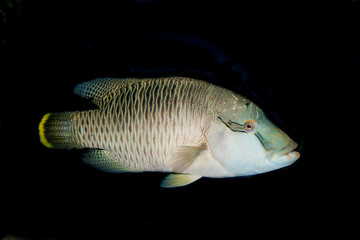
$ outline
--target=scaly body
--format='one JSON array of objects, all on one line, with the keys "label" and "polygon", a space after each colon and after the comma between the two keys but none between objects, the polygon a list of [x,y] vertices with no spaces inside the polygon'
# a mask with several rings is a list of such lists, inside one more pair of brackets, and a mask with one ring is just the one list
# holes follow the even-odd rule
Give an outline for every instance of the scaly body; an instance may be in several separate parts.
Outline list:
[{"label": "scaly body", "polygon": [[118,91],[113,98],[103,105],[101,109],[74,113],[74,131],[76,145],[86,148],[96,148],[108,150],[114,158],[118,159],[124,165],[138,170],[171,172],[175,149],[180,146],[197,146],[206,144],[205,132],[209,127],[210,119],[214,118],[214,108],[217,98],[212,85],[201,81],[187,81],[150,79],[144,80],[126,80],[134,82]]},{"label": "scaly body", "polygon": [[[240,144],[235,152],[241,149],[241,153],[236,153],[238,158],[247,158],[251,153],[256,158],[265,159],[268,154],[287,147],[291,150],[296,146],[287,135],[267,121],[261,110],[254,104],[245,98],[230,91],[203,81],[176,77],[172,78],[144,79],[97,79],[77,86],[74,91],[78,95],[92,99],[99,109],[80,112],[56,113],[45,115],[39,126],[41,140],[45,146],[63,148],[86,148],[95,149],[85,156],[84,160],[95,167],[112,172],[119,172],[156,171],[182,173],[170,175],[162,185],[166,187],[181,186],[192,182],[203,176],[212,177],[224,177],[255,174],[259,172],[268,171],[268,165],[262,170],[248,170],[249,161],[241,161],[234,164],[221,160],[222,156],[232,151],[234,142]],[[241,128],[249,116],[268,129],[263,137],[260,131],[255,138]],[[276,132],[282,136],[283,143],[277,142],[278,147],[266,147],[265,134]],[[250,153],[245,149],[255,148]],[[239,124],[234,124],[234,118]]]}]

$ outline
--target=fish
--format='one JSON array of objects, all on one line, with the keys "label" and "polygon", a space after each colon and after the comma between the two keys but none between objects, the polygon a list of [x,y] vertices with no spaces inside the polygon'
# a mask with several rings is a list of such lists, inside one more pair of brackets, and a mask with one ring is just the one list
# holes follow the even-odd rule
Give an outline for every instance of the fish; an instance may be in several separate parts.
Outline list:
[{"label": "fish", "polygon": [[192,183],[203,177],[214,178],[222,178],[254,175],[271,171],[290,165],[300,157],[300,153],[295,150],[297,143],[271,122],[257,105],[245,97],[232,91],[205,81],[183,77],[166,77],[162,78],[98,78],[75,86],[74,93],[93,102],[97,108],[84,111],[62,112],[53,112],[45,114],[40,121],[39,128],[40,142],[46,147],[56,149],[90,149],[83,157],[84,162],[98,169],[111,173],[136,172],[165,172],[169,173],[162,181],[160,186],[166,188],[181,187]]}]

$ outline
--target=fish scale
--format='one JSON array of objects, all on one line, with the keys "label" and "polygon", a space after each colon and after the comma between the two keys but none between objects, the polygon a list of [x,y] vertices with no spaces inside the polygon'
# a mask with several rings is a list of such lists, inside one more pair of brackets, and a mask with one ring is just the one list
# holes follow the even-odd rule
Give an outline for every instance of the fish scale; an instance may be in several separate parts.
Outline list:
[{"label": "fish scale", "polygon": [[200,83],[172,81],[147,80],[135,82],[127,87],[120,89],[113,99],[106,102],[100,109],[76,113],[73,119],[79,123],[74,124],[79,128],[74,130],[78,144],[82,147],[105,149],[110,151],[122,164],[136,169],[171,171],[171,158],[174,146],[193,145],[198,142],[201,137],[201,124],[198,117],[202,118],[202,113],[199,109],[201,93],[206,98],[206,87],[210,86],[204,82]]},{"label": "fish scale", "polygon": [[294,150],[297,144],[267,119],[259,107],[246,98],[226,89],[198,80],[180,77],[141,79],[96,79],[76,86],[74,92],[82,97],[90,99],[97,105],[97,109],[79,112],[49,113],[44,115],[39,125],[40,141],[48,148],[90,148],[83,158],[86,163],[108,172],[127,172],[150,171],[173,172],[162,181],[161,187],[174,187],[187,185],[203,177],[223,177],[246,176],[274,170],[289,165],[298,159],[300,154]]}]

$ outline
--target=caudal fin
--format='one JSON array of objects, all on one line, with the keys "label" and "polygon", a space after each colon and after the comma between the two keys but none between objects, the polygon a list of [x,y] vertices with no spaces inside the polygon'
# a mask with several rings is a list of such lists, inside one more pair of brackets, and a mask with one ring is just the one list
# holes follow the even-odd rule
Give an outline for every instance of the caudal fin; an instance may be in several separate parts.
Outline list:
[{"label": "caudal fin", "polygon": [[59,113],[48,113],[44,115],[39,125],[39,130],[40,142],[45,146],[49,148],[74,148],[78,147],[75,142],[73,136],[72,118],[73,112],[63,112]]}]

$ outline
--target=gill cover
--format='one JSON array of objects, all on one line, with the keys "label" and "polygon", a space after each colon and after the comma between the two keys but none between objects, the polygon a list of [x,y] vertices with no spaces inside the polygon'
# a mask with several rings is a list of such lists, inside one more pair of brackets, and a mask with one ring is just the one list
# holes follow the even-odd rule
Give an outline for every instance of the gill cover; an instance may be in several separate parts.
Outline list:
[{"label": "gill cover", "polygon": [[238,132],[246,134],[254,134],[265,150],[269,159],[273,159],[284,153],[289,152],[298,146],[288,135],[271,122],[257,105],[244,97],[237,94],[231,93],[229,90],[229,93],[225,95],[221,108],[219,108],[219,114],[218,118],[230,129],[234,132]]}]

